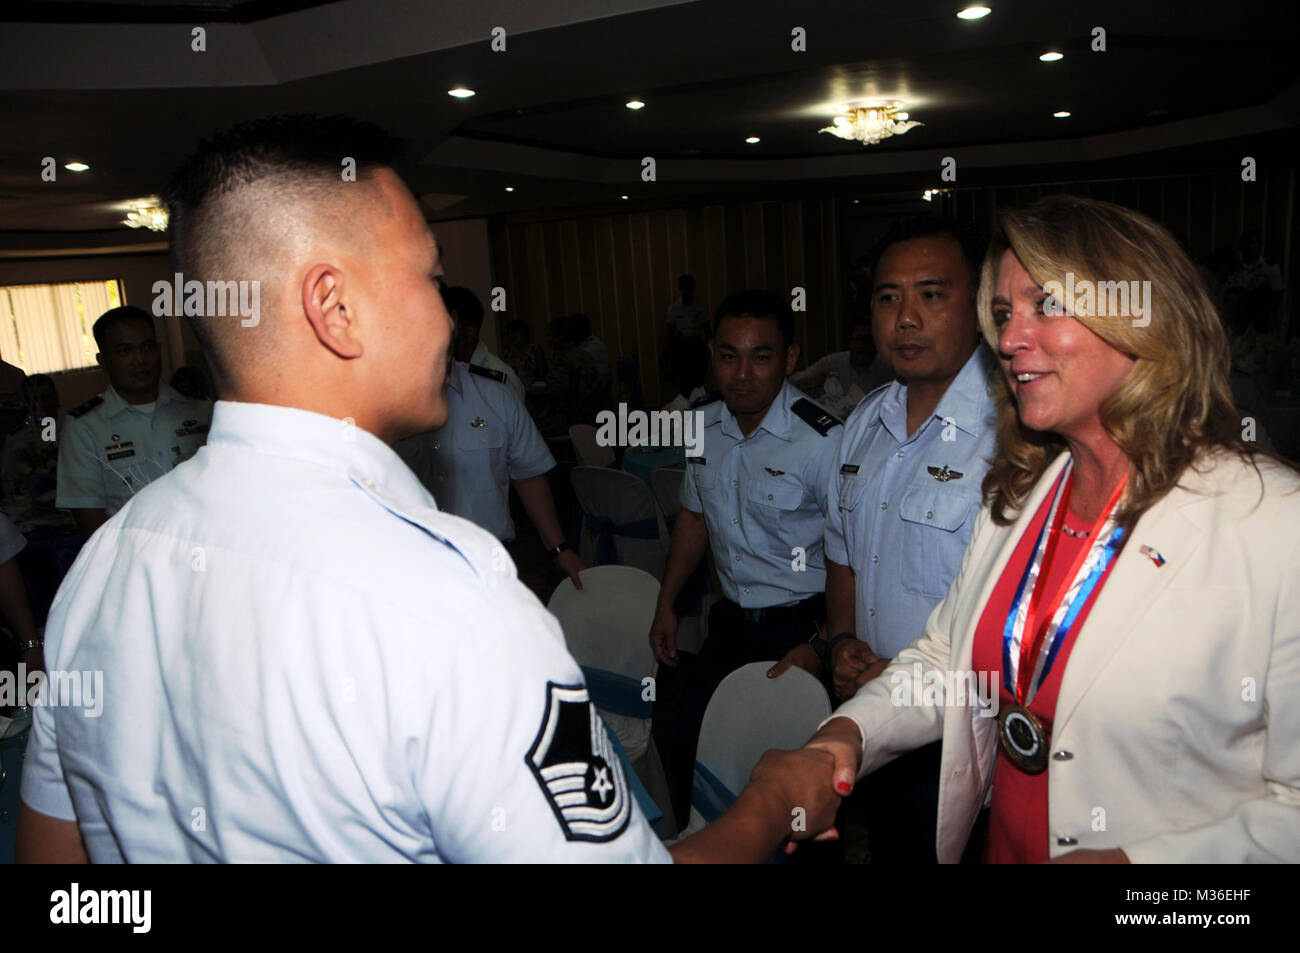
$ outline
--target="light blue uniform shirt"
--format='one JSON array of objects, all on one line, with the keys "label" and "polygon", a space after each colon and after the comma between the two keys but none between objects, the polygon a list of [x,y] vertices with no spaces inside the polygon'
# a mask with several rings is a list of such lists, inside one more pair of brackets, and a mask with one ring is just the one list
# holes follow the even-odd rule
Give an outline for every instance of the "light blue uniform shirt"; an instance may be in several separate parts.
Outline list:
[{"label": "light blue uniform shirt", "polygon": [[399,441],[393,447],[432,494],[441,510],[469,519],[503,541],[514,540],[516,530],[509,512],[509,481],[540,475],[555,467],[555,461],[525,407],[508,384],[474,372],[463,362],[452,364],[445,393],[448,409],[448,421],[442,428]]},{"label": "light blue uniform shirt", "polygon": [[138,491],[192,456],[205,443],[212,412],[212,403],[183,397],[161,380],[153,413],[145,413],[129,404],[110,386],[104,393],[69,412],[58,439],[58,451],[56,506],[61,509],[103,508],[110,517]]},{"label": "light blue uniform shirt", "polygon": [[855,571],[855,633],[879,656],[892,658],[922,634],[924,622],[955,579],[981,503],[981,485],[995,450],[995,407],[989,392],[996,369],[989,349],[982,342],[941,398],[933,416],[909,436],[907,432],[907,388],[898,380],[869,394],[848,418],[828,490],[834,502],[825,525],[825,557]]},{"label": "light blue uniform shirt", "polygon": [[47,624],[45,657],[52,671],[102,673],[101,710],[37,706],[23,774],[22,799],[42,814],[78,821],[92,862],[472,862],[669,861],[669,856],[640,812],[555,619],[517,579],[513,563],[497,541],[467,520],[442,512],[397,455],[375,436],[336,419],[292,408],[218,401],[209,440],[190,462],[148,486],[91,537],[62,585]]},{"label": "light blue uniform shirt", "polygon": [[[839,421],[786,381],[761,424],[745,438],[734,417],[720,399],[699,409],[704,421],[702,455],[688,458],[680,498],[682,507],[704,515],[715,562],[725,596],[747,609],[791,604],[825,591],[823,537],[828,501],[827,492],[843,428]],[[796,405],[802,406],[810,421],[797,414]]]}]

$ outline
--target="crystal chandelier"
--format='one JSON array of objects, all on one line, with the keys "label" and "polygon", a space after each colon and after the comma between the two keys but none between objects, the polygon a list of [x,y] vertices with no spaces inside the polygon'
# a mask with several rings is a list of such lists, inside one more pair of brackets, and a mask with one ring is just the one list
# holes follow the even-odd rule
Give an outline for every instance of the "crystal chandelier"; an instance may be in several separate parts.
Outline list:
[{"label": "crystal chandelier", "polygon": [[132,228],[147,228],[154,231],[165,231],[168,226],[168,214],[166,209],[156,206],[143,206],[130,211],[122,223]]},{"label": "crystal chandelier", "polygon": [[923,124],[916,121],[909,121],[908,113],[900,110],[903,104],[898,101],[890,101],[878,104],[847,107],[834,117],[833,124],[818,131],[828,132],[847,140],[855,140],[863,144],[877,144],[882,140],[891,136],[904,134],[914,127]]}]

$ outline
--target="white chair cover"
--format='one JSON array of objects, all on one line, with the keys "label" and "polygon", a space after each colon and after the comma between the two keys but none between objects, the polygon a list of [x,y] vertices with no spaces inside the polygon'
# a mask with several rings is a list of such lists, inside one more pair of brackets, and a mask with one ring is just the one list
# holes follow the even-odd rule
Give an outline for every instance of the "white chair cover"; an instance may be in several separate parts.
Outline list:
[{"label": "white chair cover", "polygon": [[[669,537],[662,513],[649,487],[636,477],[618,470],[601,467],[579,466],[571,470],[570,477],[578,503],[586,516],[580,547],[581,553],[588,563],[612,561],[622,565],[637,567],[651,574],[657,579],[662,579],[668,551]],[[600,527],[606,520],[613,529],[611,553],[602,552]]]},{"label": "white chair cover", "polygon": [[651,718],[603,708],[597,691],[613,681],[599,672],[632,680],[624,689],[643,699],[645,678],[654,676],[656,664],[648,639],[660,587],[658,580],[644,571],[628,566],[606,565],[584,570],[580,575],[584,589],[579,592],[568,577],[554,591],[547,606],[560,623],[571,655],[587,672],[587,680],[600,713],[623,746],[631,765],[667,819],[672,813],[665,773],[651,734]]}]

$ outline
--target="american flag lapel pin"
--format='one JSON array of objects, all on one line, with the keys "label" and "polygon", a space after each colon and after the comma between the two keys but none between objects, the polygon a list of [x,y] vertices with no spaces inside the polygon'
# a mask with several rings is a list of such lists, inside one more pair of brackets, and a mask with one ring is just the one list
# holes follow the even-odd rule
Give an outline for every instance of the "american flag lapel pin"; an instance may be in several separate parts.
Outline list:
[{"label": "american flag lapel pin", "polygon": [[1157,567],[1163,566],[1166,561],[1162,554],[1154,548],[1148,545],[1144,545],[1139,549],[1140,554],[1144,555],[1151,559]]}]

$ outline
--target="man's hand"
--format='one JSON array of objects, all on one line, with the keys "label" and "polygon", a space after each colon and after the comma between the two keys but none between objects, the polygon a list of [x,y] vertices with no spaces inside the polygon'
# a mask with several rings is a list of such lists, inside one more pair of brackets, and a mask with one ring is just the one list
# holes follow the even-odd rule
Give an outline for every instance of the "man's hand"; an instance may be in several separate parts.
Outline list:
[{"label": "man's hand", "polygon": [[796,666],[810,673],[815,677],[820,678],[822,671],[822,665],[816,651],[811,644],[806,643],[796,646],[788,651],[784,657],[767,672],[768,678],[777,678],[791,667]]},{"label": "man's hand", "polygon": [[[836,767],[835,758],[826,751],[806,747],[791,751],[772,749],[766,752],[752,772],[749,785],[755,792],[762,791],[769,793],[791,825],[790,837],[792,842],[807,839],[834,840],[839,836],[833,825],[842,798],[836,791],[832,775]],[[792,852],[793,845],[787,845],[787,853]]]},{"label": "man's hand", "polygon": [[650,644],[657,660],[671,668],[676,668],[678,657],[676,636],[678,627],[678,618],[671,605],[661,603],[657,609],[649,635]]},{"label": "man's hand", "polygon": [[1130,860],[1123,850],[1117,849],[1077,849],[1047,861],[1051,864],[1130,864]]},{"label": "man's hand", "polygon": [[851,697],[867,682],[879,676],[888,666],[892,662],[892,658],[883,658],[877,657],[875,661],[870,664],[857,676],[845,698]]},{"label": "man's hand", "polygon": [[859,685],[858,679],[868,668],[879,660],[865,643],[857,639],[844,639],[835,645],[831,656],[832,682],[837,695],[842,698],[852,697]]},{"label": "man's hand", "polygon": [[579,591],[583,588],[580,578],[580,572],[590,567],[585,562],[578,553],[571,549],[565,549],[555,557],[555,562],[559,567],[572,581]]}]

